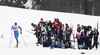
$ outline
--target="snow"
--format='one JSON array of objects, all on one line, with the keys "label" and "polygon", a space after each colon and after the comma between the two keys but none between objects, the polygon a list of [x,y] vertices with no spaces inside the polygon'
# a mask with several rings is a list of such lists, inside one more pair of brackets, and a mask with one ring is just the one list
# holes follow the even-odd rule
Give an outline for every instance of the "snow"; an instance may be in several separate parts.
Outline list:
[{"label": "snow", "polygon": [[[4,6],[0,6],[0,34],[4,36],[4,38],[0,38],[0,54],[7,55],[34,55],[32,54],[41,55],[81,55],[81,52],[85,52],[85,54],[83,55],[100,55],[100,49],[96,50],[95,49],[89,50],[81,50],[75,49],[77,50],[73,49],[61,49],[57,48],[51,49],[49,47],[47,48],[43,48],[41,45],[37,46],[35,45],[37,44],[35,44],[37,40],[35,36],[32,34],[25,31],[25,30],[32,31],[30,30],[34,28],[31,27],[31,24],[32,22],[37,24],[39,22],[40,18],[44,18],[45,22],[46,20],[50,20],[53,21],[55,17],[56,18],[59,18],[61,22],[65,24],[66,23],[71,24],[72,27],[72,25],[75,27],[73,27],[76,33],[76,30],[77,24],[90,25],[94,27],[96,27],[97,23],[98,22],[100,21],[100,17],[98,16],[93,16],[83,15],[68,13],[55,12],[49,11],[43,11],[35,10],[31,10],[16,8],[8,7]],[[14,47],[16,43],[13,35],[12,34],[12,39],[13,41],[11,45],[11,48],[9,48],[10,40],[12,31],[11,30],[11,26],[15,23],[13,22],[17,22],[20,27],[21,25],[23,32],[23,37],[27,45],[26,47],[24,43],[21,34],[19,37],[19,42],[22,42],[19,44],[19,48],[14,48]],[[77,44],[76,42],[76,46],[77,48]],[[100,32],[100,29],[99,30]]]}]

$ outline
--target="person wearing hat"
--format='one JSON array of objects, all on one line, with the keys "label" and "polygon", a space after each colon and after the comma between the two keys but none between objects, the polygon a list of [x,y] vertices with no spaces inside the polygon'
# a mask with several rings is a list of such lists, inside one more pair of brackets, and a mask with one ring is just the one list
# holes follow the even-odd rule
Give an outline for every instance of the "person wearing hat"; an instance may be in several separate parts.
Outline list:
[{"label": "person wearing hat", "polygon": [[94,42],[92,47],[93,49],[95,45],[96,47],[96,51],[98,48],[98,37],[99,33],[97,29],[95,27],[93,33]]},{"label": "person wearing hat", "polygon": [[14,31],[14,35],[17,43],[16,46],[18,49],[18,42],[19,32],[19,28],[20,30],[20,34],[22,34],[22,28],[16,24],[18,23],[16,22],[15,22],[11,29],[12,30]]},{"label": "person wearing hat", "polygon": [[86,32],[85,43],[85,49],[89,49],[87,48],[92,49],[91,45],[93,33],[93,31],[91,26],[88,26],[88,31]]},{"label": "person wearing hat", "polygon": [[41,26],[43,26],[41,25],[46,23],[43,21],[43,18],[41,18],[39,23],[37,24]]},{"label": "person wearing hat", "polygon": [[[40,19],[40,22],[38,23],[38,27],[37,27],[38,29],[37,30],[39,30],[37,36],[40,37],[38,40],[41,45],[43,43],[41,41],[42,32],[41,29],[43,24],[45,25],[45,22],[43,21],[43,18]],[[39,29],[40,28],[40,29]]]},{"label": "person wearing hat", "polygon": [[67,23],[65,24],[66,26],[64,33],[66,38],[65,43],[66,45],[67,43],[68,41],[68,47],[71,48],[71,44],[70,39],[72,31],[72,30],[68,25]]}]

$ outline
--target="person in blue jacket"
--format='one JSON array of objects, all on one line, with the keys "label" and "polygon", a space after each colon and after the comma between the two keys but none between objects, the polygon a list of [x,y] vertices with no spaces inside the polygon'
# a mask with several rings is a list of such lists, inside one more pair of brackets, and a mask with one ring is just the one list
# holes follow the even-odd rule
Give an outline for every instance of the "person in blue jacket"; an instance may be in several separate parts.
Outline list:
[{"label": "person in blue jacket", "polygon": [[19,31],[20,28],[20,34],[22,34],[22,28],[16,24],[18,23],[16,21],[15,23],[12,27],[12,28],[10,29],[14,31],[14,35],[16,40],[16,44],[17,42],[16,46],[18,49],[18,43]]},{"label": "person in blue jacket", "polygon": [[52,45],[50,45],[50,47],[51,49],[55,47],[56,48],[64,48],[65,46],[65,44],[59,42],[54,40],[52,40]]},{"label": "person in blue jacket", "polygon": [[[67,23],[65,24],[66,26],[64,33],[66,38],[67,39],[63,42],[65,42],[65,45],[66,43],[70,49],[71,47],[71,43],[70,39],[71,39],[72,30],[68,25]],[[68,43],[69,44],[67,44],[67,43]]]}]

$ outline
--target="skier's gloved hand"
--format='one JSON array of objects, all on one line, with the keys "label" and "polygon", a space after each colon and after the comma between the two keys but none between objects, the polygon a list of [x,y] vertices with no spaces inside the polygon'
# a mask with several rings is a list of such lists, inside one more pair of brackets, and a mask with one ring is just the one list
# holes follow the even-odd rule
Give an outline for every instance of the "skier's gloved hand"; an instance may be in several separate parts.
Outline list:
[{"label": "skier's gloved hand", "polygon": [[19,33],[22,34],[22,32]]}]

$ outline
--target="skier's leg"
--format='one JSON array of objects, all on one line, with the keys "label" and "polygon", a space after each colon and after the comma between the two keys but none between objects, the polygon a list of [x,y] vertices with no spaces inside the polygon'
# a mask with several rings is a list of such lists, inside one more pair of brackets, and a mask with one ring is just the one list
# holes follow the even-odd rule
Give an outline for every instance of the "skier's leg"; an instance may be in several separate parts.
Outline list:
[{"label": "skier's leg", "polygon": [[17,44],[16,46],[18,49],[18,39],[16,40]]},{"label": "skier's leg", "polygon": [[16,46],[18,49],[18,40],[19,32],[18,31],[14,31],[15,38],[16,40],[16,44],[17,42]]}]

